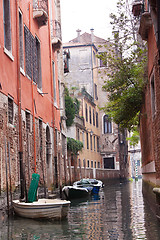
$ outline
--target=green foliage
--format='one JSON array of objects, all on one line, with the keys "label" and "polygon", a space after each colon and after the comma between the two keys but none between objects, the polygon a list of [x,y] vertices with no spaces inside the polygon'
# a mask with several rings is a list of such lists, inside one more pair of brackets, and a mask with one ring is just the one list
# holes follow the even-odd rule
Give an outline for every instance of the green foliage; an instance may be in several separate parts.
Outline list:
[{"label": "green foliage", "polygon": [[140,112],[143,101],[143,97],[144,87],[146,83],[146,65],[147,61],[146,52],[146,47],[144,43],[136,41],[137,32],[136,28],[137,24],[137,19],[134,18],[129,8],[130,4],[126,5],[125,4],[124,0],[119,0],[117,4],[117,15],[113,14],[110,15],[111,19],[111,23],[114,35],[114,40],[109,39],[109,43],[106,47],[106,52],[100,55],[99,57],[104,63],[108,65],[108,72],[104,81],[103,90],[109,93],[108,96],[108,103],[103,108],[110,117],[112,117],[114,122],[118,124],[121,128],[125,128],[132,129],[133,126],[137,125],[139,120],[138,116]]},{"label": "green foliage", "polygon": [[140,140],[139,131],[135,130],[132,132],[132,136],[127,138],[127,140],[129,140],[130,147],[131,146],[136,147],[136,146],[139,142]]},{"label": "green foliage", "polygon": [[81,151],[83,147],[83,143],[81,141],[73,139],[74,138],[67,138],[67,150],[76,155],[78,154],[78,151]]},{"label": "green foliage", "polygon": [[71,126],[73,123],[75,115],[75,109],[73,100],[69,95],[65,95],[65,113],[67,118],[66,123],[67,127]]},{"label": "green foliage", "polygon": [[73,123],[75,116],[75,114],[78,114],[79,112],[80,103],[77,98],[74,98],[74,99],[71,97],[70,97],[68,88],[65,88],[65,113],[67,118],[66,123],[67,127],[70,127]]}]

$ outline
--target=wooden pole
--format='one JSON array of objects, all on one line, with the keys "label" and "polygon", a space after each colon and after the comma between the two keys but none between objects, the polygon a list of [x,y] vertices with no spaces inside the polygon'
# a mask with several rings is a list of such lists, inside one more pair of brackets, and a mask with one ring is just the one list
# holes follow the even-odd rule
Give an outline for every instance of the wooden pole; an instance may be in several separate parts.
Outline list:
[{"label": "wooden pole", "polygon": [[17,91],[18,107],[18,111],[19,129],[19,153],[20,171],[20,182],[21,194],[20,199],[24,199],[25,184],[24,181],[23,162],[23,153],[22,136],[22,122],[21,105],[21,86],[20,69],[20,60],[19,55],[20,57],[19,48],[19,6],[18,8],[19,1],[17,0],[15,0],[16,18],[16,50],[17,68]]},{"label": "wooden pole", "polygon": [[8,173],[7,160],[7,152],[6,139],[5,140],[5,159],[6,173],[6,184],[7,198],[7,210],[9,216],[9,199],[8,186]]},{"label": "wooden pole", "polygon": [[11,177],[11,173],[10,160],[10,144],[8,141],[8,154],[9,168],[9,174],[10,188],[10,194],[11,206],[12,204],[12,190]]}]

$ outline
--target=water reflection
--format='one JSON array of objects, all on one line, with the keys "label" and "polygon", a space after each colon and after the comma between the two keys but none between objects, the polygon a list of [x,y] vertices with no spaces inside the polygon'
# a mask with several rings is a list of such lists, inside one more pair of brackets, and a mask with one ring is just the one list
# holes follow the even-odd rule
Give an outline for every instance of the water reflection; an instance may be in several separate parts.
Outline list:
[{"label": "water reflection", "polygon": [[143,199],[141,181],[136,182],[124,183],[123,184],[119,183],[105,185],[104,191],[100,192],[99,196],[93,196],[92,199],[83,199],[83,201],[74,201],[71,205],[70,210],[68,215],[68,219],[61,221],[41,221],[26,219],[15,217],[7,222],[1,222],[0,239],[32,240],[39,239],[47,240],[48,239],[57,239],[61,240],[65,239],[70,240],[88,239],[99,240],[136,240],[140,239],[155,240],[160,240],[160,224],[152,213]]}]

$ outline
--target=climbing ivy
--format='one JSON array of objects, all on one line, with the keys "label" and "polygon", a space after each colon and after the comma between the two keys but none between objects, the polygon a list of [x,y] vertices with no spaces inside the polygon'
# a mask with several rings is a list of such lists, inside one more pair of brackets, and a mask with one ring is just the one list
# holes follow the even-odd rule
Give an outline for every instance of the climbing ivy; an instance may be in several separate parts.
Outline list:
[{"label": "climbing ivy", "polygon": [[79,111],[80,103],[77,98],[73,98],[69,95],[69,91],[68,88],[65,88],[65,113],[67,118],[66,123],[67,127],[69,127],[73,124],[75,116],[75,114],[79,114]]}]

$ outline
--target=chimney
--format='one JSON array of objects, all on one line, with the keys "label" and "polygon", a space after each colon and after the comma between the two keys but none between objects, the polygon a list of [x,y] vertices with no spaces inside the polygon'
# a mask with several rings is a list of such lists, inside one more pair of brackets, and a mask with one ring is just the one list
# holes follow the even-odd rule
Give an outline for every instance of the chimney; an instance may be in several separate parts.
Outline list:
[{"label": "chimney", "polygon": [[94,28],[90,29],[91,33],[91,41],[93,44],[94,40],[94,29],[92,29]]},{"label": "chimney", "polygon": [[77,35],[77,42],[80,42],[80,36],[81,30],[79,28],[77,31],[76,29]]}]

